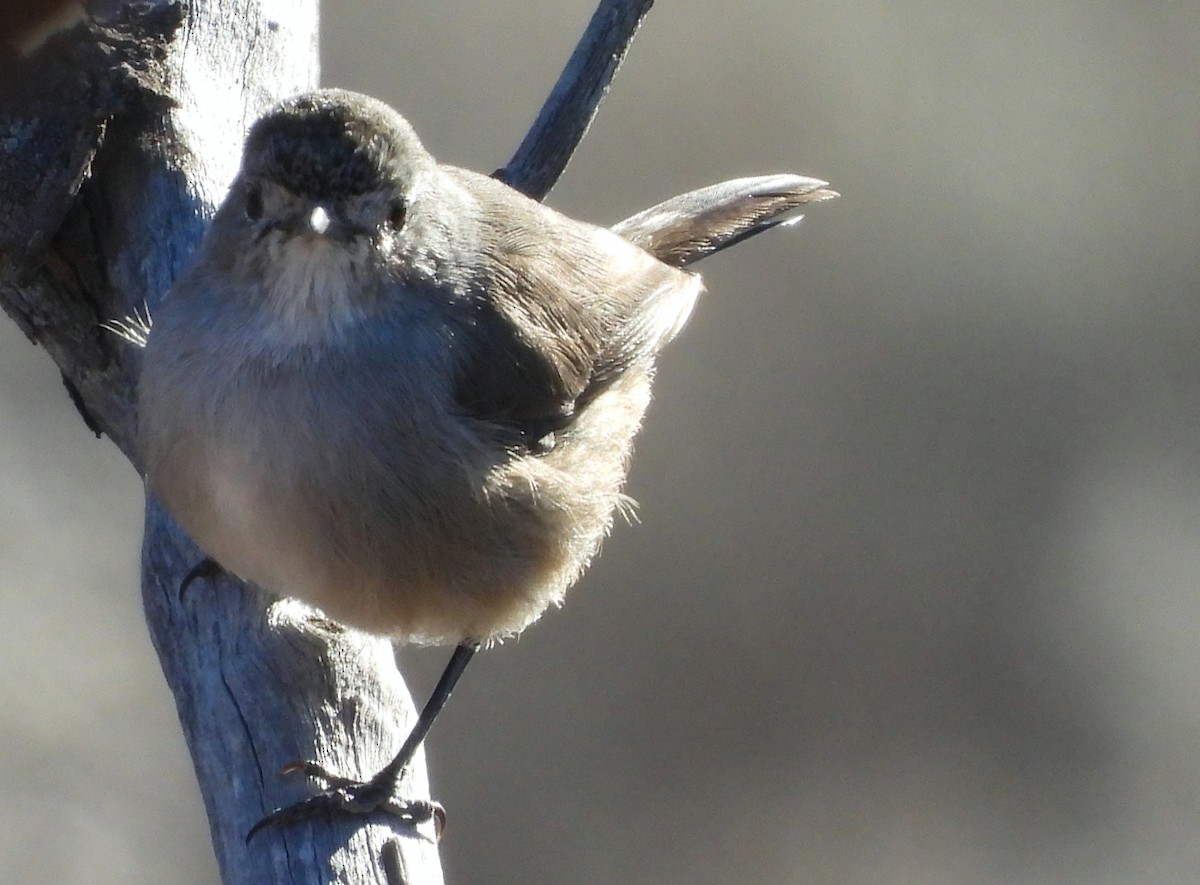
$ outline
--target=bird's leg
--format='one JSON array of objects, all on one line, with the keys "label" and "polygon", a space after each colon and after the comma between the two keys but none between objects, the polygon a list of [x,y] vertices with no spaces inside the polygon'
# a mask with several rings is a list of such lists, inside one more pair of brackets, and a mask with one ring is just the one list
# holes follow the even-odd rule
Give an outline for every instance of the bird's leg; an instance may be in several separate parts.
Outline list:
[{"label": "bird's leg", "polygon": [[307,761],[293,762],[284,768],[284,773],[302,772],[308,776],[324,782],[327,787],[322,792],[293,805],[274,810],[256,823],[246,836],[247,844],[259,832],[267,827],[289,825],[325,813],[367,814],[378,811],[392,814],[407,822],[420,823],[435,817],[439,833],[444,822],[444,811],[437,803],[426,800],[404,800],[396,796],[398,782],[479,646],[473,643],[463,643],[457,647],[422,710],[413,728],[393,760],[368,781],[360,782],[331,773],[316,763]]}]

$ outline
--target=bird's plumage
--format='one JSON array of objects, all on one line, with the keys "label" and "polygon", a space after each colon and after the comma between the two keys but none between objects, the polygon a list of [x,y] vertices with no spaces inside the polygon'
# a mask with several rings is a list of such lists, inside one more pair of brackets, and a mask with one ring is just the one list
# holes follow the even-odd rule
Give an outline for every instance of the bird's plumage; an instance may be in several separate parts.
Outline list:
[{"label": "bird's plumage", "polygon": [[783,212],[828,195],[821,182],[786,175],[743,180],[670,200],[609,230],[572,220],[487,177],[436,163],[404,119],[379,101],[340,90],[324,90],[287,100],[255,124],[247,139],[242,167],[188,271],[155,309],[139,386],[140,436],[147,483],[199,545],[228,571],[273,592],[303,598],[344,623],[417,642],[481,642],[518,632],[561,597],[593,557],[619,508],[633,439],[646,409],[656,357],[685,324],[701,289],[699,277],[678,267],[773,225]]},{"label": "bird's plumage", "polygon": [[[305,598],[345,623],[421,642],[484,641],[519,631],[564,593],[593,556],[619,506],[630,446],[648,400],[654,357],[682,324],[701,288],[697,276],[666,266],[610,231],[566,218],[490,179],[435,163],[394,111],[362,97],[325,93],[291,102],[253,127],[240,173],[196,260],[156,310],[141,381],[142,438],[148,482],[201,547],[232,573],[276,592]],[[334,236],[302,228],[316,206],[324,207],[349,232]],[[389,228],[387,205],[404,203],[403,225]]]}]

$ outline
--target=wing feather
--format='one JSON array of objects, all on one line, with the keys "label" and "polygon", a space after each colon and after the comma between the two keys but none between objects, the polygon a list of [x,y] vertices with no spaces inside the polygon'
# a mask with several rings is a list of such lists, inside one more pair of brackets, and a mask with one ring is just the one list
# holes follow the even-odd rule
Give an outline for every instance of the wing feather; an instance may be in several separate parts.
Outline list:
[{"label": "wing feather", "polygon": [[473,316],[478,346],[469,347],[456,384],[456,400],[470,415],[514,430],[528,445],[569,426],[574,415],[615,380],[635,366],[649,366],[659,349],[676,335],[686,321],[701,289],[699,277],[667,266],[611,231],[567,218],[483,176],[454,169],[455,178],[478,200],[483,243],[490,251]]}]

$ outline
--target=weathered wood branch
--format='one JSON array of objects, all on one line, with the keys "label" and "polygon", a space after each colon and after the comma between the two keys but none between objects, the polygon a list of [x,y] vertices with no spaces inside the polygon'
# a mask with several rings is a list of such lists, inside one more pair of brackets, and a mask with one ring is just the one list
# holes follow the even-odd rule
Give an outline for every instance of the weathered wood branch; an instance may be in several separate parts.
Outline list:
[{"label": "weathered wood branch", "polygon": [[[52,36],[32,57],[0,60],[0,275],[0,303],[28,336],[52,354],[90,427],[106,433],[133,459],[133,398],[136,354],[102,331],[102,320],[123,315],[136,300],[148,297],[173,277],[170,255],[200,234],[196,208],[183,211],[190,198],[183,175],[136,143],[145,134],[157,131],[162,142],[171,108],[169,41],[181,25],[182,7],[161,3],[137,10],[122,8],[113,17],[84,23]],[[154,243],[174,242],[177,249],[160,252],[134,239],[165,218],[169,227],[155,231]],[[143,181],[154,189],[138,187],[122,192],[120,182]],[[190,219],[193,231],[177,230]]]},{"label": "weathered wood branch", "polygon": [[653,0],[601,0],[582,37],[524,140],[506,166],[495,172],[496,177],[535,199],[542,200],[558,180],[590,124],[643,19],[653,4]]}]

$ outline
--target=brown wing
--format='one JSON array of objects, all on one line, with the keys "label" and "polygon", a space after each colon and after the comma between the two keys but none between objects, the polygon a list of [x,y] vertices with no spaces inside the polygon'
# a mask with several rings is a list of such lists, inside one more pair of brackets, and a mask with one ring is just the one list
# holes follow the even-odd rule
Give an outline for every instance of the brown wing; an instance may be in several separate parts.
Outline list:
[{"label": "brown wing", "polygon": [[484,243],[489,245],[485,295],[476,306],[474,327],[481,338],[461,368],[456,387],[458,405],[474,416],[510,428],[529,445],[569,425],[574,414],[630,367],[648,362],[685,322],[700,290],[699,277],[668,267],[609,231],[571,220],[486,177],[459,170],[450,171],[460,185],[467,187],[479,203]]}]

